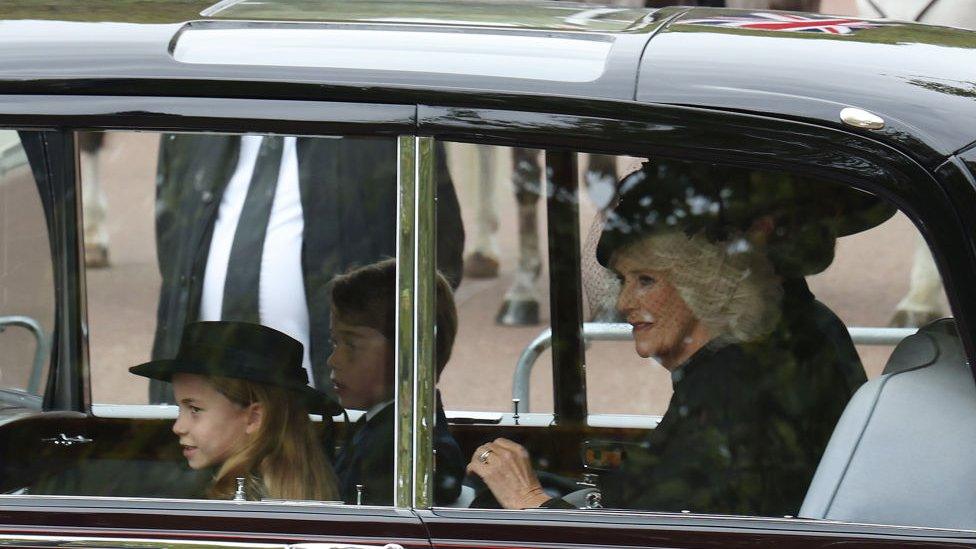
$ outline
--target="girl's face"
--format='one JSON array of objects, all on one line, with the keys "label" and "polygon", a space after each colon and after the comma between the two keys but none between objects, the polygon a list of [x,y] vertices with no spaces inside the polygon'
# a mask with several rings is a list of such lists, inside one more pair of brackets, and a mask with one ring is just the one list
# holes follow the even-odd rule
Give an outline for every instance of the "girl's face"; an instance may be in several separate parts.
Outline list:
[{"label": "girl's face", "polygon": [[330,375],[335,393],[343,407],[364,410],[391,398],[393,391],[391,376],[393,361],[393,347],[382,333],[372,328],[345,322],[333,312],[332,317],[333,351],[327,362],[331,369]]},{"label": "girl's face", "polygon": [[704,328],[681,297],[676,288],[667,280],[662,272],[647,269],[631,254],[623,252],[614,257],[613,268],[621,284],[621,289],[617,302],[617,309],[633,329],[633,335],[637,354],[644,358],[655,357],[669,370],[676,368],[702,346],[707,340],[704,333]]},{"label": "girl's face", "polygon": [[173,376],[174,395],[179,407],[179,415],[171,430],[178,436],[185,457],[191,469],[200,469],[212,466],[218,466],[244,446],[248,436],[256,432],[260,424],[260,405],[241,406],[233,402],[215,389],[206,376],[181,373]]}]

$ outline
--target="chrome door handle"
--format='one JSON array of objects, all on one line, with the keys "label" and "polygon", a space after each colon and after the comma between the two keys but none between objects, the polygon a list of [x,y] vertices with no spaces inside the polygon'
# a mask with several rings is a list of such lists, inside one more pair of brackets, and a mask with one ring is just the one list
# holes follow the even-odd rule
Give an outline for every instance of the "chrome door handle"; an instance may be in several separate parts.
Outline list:
[{"label": "chrome door handle", "polygon": [[61,433],[56,436],[42,439],[42,441],[53,444],[57,446],[71,446],[75,444],[83,444],[92,442],[93,440],[82,435],[72,436],[67,436],[65,433]]}]

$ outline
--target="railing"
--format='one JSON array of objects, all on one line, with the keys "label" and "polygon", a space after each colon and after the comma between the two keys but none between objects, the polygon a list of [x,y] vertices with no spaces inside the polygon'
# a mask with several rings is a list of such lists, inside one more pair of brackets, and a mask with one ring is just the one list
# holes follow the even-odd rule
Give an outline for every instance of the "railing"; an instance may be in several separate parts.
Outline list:
[{"label": "railing", "polygon": [[[530,377],[532,368],[541,354],[552,346],[552,334],[549,328],[539,334],[526,348],[519,357],[513,378],[512,399],[519,399],[519,411],[530,412]],[[917,328],[883,328],[849,327],[848,330],[854,343],[858,345],[895,345],[903,339],[915,333]],[[630,324],[622,323],[584,323],[583,328],[584,341],[625,341],[632,340],[632,328]]]},{"label": "railing", "polygon": [[48,352],[48,343],[43,329],[39,323],[31,317],[15,315],[9,316],[0,316],[0,334],[9,326],[16,326],[24,328],[31,332],[35,336],[36,345],[31,373],[28,381],[27,392],[35,395],[40,394],[40,385],[41,377]]},{"label": "railing", "polygon": [[12,170],[27,163],[26,155],[20,141],[19,134],[13,130],[0,130],[0,180],[4,177],[8,171]]}]

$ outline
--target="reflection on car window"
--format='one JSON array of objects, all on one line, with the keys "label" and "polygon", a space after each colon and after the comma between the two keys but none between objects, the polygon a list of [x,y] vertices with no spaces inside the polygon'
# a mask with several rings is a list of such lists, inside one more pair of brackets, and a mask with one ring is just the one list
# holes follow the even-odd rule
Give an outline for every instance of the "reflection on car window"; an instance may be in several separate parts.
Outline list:
[{"label": "reflection on car window", "polygon": [[[25,464],[24,487],[28,493],[236,499],[330,500],[391,506],[393,487],[393,336],[395,272],[397,205],[396,139],[386,138],[104,132],[80,132],[90,335],[91,384],[94,416],[78,422],[88,441],[44,448],[58,459]],[[439,149],[438,221],[441,232],[454,236],[438,249],[438,263],[449,295],[460,279],[463,230],[451,179]],[[447,471],[443,501],[456,500],[464,465],[444,421],[443,471]],[[337,279],[358,280],[360,269],[380,269],[385,276],[343,289],[344,308],[331,306]],[[350,347],[360,353],[368,342],[375,343],[375,360],[346,360]],[[347,338],[349,330],[371,329],[371,341]],[[26,434],[33,428],[28,421],[19,427]]]},{"label": "reflection on car window", "polygon": [[[47,222],[38,189],[20,134],[13,130],[0,130],[0,405],[24,405],[23,395],[41,395],[46,381],[50,346],[54,324],[54,283]],[[31,148],[31,154],[39,158],[42,152],[37,146]],[[37,134],[23,133],[27,138]]]},{"label": "reflection on car window", "polygon": [[[917,232],[895,208],[876,196],[829,181],[798,175],[652,157],[640,163],[629,157],[596,157],[582,162],[580,214],[583,285],[579,290],[586,312],[588,425],[556,428],[523,406],[519,418],[503,415],[504,430],[458,424],[453,427],[476,477],[467,481],[475,506],[511,508],[601,506],[622,509],[773,516],[797,515],[834,428],[851,397],[867,379],[880,374],[894,345],[908,332],[888,329],[889,322],[919,322],[905,311],[922,262],[931,260],[919,237],[917,250],[896,243],[916,241]],[[499,382],[492,369],[515,371],[510,394],[535,396],[537,389],[520,393],[519,383],[527,377],[522,364],[495,364],[500,358],[463,371],[467,386],[441,385],[447,402],[479,397],[469,387]],[[460,333],[479,332],[479,338],[458,338],[456,357],[468,346],[494,346],[494,357],[526,350],[487,319],[467,317],[462,303]],[[536,359],[532,382],[540,370],[549,375],[548,357]],[[498,304],[506,294],[488,289]],[[937,294],[932,308],[945,307]],[[465,364],[450,368],[458,376]]]}]

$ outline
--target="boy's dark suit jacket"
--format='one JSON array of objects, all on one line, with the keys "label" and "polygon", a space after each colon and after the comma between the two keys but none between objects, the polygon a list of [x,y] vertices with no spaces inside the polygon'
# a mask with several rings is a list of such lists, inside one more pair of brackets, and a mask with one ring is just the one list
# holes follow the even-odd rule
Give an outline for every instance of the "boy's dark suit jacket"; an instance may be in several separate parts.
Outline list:
[{"label": "boy's dark suit jacket", "polygon": [[[356,485],[361,484],[365,486],[363,504],[378,505],[393,505],[394,467],[394,432],[395,406],[391,403],[366,422],[365,415],[356,423],[353,435],[348,443],[340,452],[334,465],[339,479],[341,496],[346,503],[355,504],[357,495]],[[438,399],[434,436],[434,447],[436,452],[434,498],[436,505],[446,505],[456,500],[460,494],[466,464],[459,447],[448,428],[447,419]]]}]

